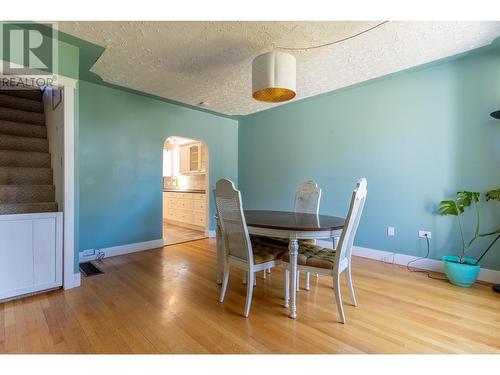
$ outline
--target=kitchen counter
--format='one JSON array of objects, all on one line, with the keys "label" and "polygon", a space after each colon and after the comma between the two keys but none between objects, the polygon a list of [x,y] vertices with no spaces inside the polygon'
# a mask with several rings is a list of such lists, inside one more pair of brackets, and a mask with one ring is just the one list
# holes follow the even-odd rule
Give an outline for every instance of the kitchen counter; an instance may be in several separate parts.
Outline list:
[{"label": "kitchen counter", "polygon": [[205,194],[206,192],[205,190],[199,189],[182,189],[168,188],[164,188],[163,191],[166,192],[171,192],[188,193],[192,193]]}]

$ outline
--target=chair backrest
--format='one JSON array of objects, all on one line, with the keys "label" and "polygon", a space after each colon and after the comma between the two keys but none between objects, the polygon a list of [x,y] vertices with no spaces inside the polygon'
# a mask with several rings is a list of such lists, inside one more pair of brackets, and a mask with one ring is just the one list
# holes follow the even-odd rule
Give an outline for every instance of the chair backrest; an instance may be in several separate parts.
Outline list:
[{"label": "chair backrest", "polygon": [[361,178],[358,182],[356,187],[353,192],[348,214],[346,218],[343,230],[337,247],[335,263],[337,270],[343,260],[347,258],[349,262],[351,257],[353,244],[360,220],[367,194],[367,182],[365,178]]},{"label": "chair backrest", "polygon": [[295,194],[294,205],[294,212],[318,214],[321,196],[321,190],[315,181],[310,180],[304,182],[299,185],[297,189]]},{"label": "chair backrest", "polygon": [[226,254],[249,262],[251,264],[253,264],[253,255],[250,240],[242,207],[241,193],[235,187],[234,183],[227,179],[220,179],[216,184],[214,195],[217,214],[223,243]]}]

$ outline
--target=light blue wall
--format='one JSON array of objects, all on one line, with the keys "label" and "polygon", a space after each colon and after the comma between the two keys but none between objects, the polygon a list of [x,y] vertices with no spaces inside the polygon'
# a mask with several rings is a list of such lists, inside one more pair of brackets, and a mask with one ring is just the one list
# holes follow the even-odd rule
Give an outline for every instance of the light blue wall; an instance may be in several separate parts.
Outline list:
[{"label": "light blue wall", "polygon": [[[453,196],[456,191],[466,189],[482,191],[500,186],[500,122],[492,119],[489,113],[500,108],[500,54],[498,50],[483,48],[460,59],[406,72],[306,100],[288,104],[241,118],[239,122],[239,186],[242,191],[244,207],[248,209],[291,209],[294,189],[301,180],[315,179],[323,189],[321,213],[345,216],[351,191],[359,177],[366,177],[368,181],[368,196],[356,243],[360,246],[420,256],[425,254],[425,241],[417,238],[417,230],[432,230],[431,258],[454,252],[459,245],[454,218],[435,215],[436,206],[441,199]],[[484,207],[484,230],[500,224],[499,204],[495,202]],[[483,266],[500,270],[500,242],[484,260]],[[396,237],[387,237],[386,232],[389,225],[396,227]]]},{"label": "light blue wall", "polygon": [[[198,139],[206,143],[209,152],[210,190],[218,179],[225,176],[237,181],[238,155],[238,124],[235,120],[187,108],[116,89],[81,81],[79,85],[79,126],[77,139],[78,217],[79,251],[91,248],[99,248],[139,242],[162,238],[162,155],[163,143],[167,137],[174,135]],[[211,218],[215,210],[211,206]]]}]

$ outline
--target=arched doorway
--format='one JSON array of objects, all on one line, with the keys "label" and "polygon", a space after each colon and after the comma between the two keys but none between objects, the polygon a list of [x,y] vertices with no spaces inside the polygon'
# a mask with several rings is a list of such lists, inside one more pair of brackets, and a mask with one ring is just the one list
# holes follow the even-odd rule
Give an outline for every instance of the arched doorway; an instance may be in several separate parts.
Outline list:
[{"label": "arched doorway", "polygon": [[209,193],[208,188],[209,181],[208,168],[209,164],[207,147],[203,141],[177,136],[170,136],[165,140],[163,148],[163,177],[162,181],[163,207],[163,234],[164,244],[168,245],[206,238],[208,234]]}]

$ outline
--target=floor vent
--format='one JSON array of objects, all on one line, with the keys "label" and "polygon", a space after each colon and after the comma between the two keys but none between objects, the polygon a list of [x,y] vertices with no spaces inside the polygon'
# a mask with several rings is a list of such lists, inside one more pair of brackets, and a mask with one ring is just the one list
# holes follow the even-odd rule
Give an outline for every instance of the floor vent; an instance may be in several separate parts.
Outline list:
[{"label": "floor vent", "polygon": [[102,271],[93,264],[90,262],[79,263],[79,268],[85,277],[88,277],[96,275],[103,274],[104,272]]}]

